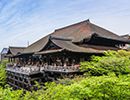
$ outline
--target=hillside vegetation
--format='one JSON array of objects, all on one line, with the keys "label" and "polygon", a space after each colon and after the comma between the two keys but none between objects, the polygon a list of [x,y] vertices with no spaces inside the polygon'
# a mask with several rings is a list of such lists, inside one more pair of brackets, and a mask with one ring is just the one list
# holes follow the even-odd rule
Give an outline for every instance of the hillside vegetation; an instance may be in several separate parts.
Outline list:
[{"label": "hillside vegetation", "polygon": [[73,79],[66,78],[61,80],[60,79],[58,84],[54,82],[45,83],[45,86],[44,86],[40,89],[36,91],[28,92],[30,91],[17,90],[13,90],[7,85],[6,84],[5,64],[1,63],[0,74],[0,100],[130,100],[130,52],[124,51],[117,51],[119,52],[113,51],[109,51],[104,53],[104,56],[101,57],[97,56],[93,56],[91,57],[91,61],[87,62],[81,62],[81,71],[82,71],[86,72],[81,76],[77,76]]}]

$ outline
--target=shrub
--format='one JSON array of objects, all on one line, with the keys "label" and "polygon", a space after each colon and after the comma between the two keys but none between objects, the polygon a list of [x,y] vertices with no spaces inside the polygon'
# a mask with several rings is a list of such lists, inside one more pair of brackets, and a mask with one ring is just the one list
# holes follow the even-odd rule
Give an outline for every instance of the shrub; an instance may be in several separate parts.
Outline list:
[{"label": "shrub", "polygon": [[57,84],[53,82],[53,83],[46,84],[46,87],[48,87],[45,91],[43,95],[44,99],[47,100],[126,100],[130,99],[130,80],[129,76],[120,76],[120,74],[118,79],[115,75],[110,75],[112,76],[108,76],[92,77],[82,78],[82,80],[78,81],[76,80],[73,84],[69,85]]},{"label": "shrub", "polygon": [[[117,51],[119,52],[113,51],[107,51],[109,52],[105,52],[104,54],[105,55],[101,57],[99,56],[93,56],[91,57],[91,61],[89,62],[81,62],[81,68],[80,66],[81,71],[86,71],[86,72],[91,74],[89,75],[95,75],[97,76],[105,74],[105,75],[109,73],[109,72],[113,72],[117,74],[115,75],[122,74],[126,74],[130,73],[130,59],[130,53],[125,52],[127,51]],[[128,56],[127,54],[128,54],[129,54]]]},{"label": "shrub", "polygon": [[3,61],[2,63],[1,61],[0,68],[0,86],[4,86],[6,83],[6,73],[5,69],[7,62],[8,61]]}]

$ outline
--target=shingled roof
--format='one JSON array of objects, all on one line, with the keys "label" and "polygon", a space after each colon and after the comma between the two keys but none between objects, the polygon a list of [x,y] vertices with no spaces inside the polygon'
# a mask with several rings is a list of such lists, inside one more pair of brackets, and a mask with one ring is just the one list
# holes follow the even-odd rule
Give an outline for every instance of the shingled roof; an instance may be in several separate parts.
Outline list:
[{"label": "shingled roof", "polygon": [[92,23],[88,20],[87,20],[71,25],[67,26],[63,28],[57,29],[52,33],[32,44],[25,49],[23,53],[32,53],[37,52],[41,50],[42,50],[42,49],[48,41],[50,35],[53,36],[57,36],[63,38],[71,38],[74,43],[82,41],[85,37],[86,39],[91,37],[92,35],[96,33],[99,36],[110,39],[118,40],[124,42],[128,42],[127,40],[115,34],[114,33],[107,30]]},{"label": "shingled roof", "polygon": [[80,53],[102,53],[105,51],[103,50],[97,50],[90,47],[86,48],[85,47],[81,47],[73,43],[71,43],[73,42],[69,39],[62,38],[64,39],[60,38],[50,38],[48,42],[48,43],[46,43],[47,46],[50,41],[51,42],[55,44],[55,45],[59,47],[59,49],[54,50],[56,49],[52,50],[44,50],[40,52],[34,53],[37,54],[43,54],[50,53],[59,52],[66,51]]},{"label": "shingled roof", "polygon": [[8,49],[7,56],[14,56],[23,52],[25,48],[26,47],[9,47]]}]

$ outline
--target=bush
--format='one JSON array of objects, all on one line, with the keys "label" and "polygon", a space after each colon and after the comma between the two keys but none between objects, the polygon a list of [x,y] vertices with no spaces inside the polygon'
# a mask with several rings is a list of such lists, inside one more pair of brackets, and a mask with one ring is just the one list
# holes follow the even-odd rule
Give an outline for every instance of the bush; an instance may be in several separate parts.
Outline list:
[{"label": "bush", "polygon": [[101,57],[99,56],[93,56],[91,57],[91,61],[89,62],[81,62],[81,68],[80,66],[81,71],[85,71],[91,75],[95,75],[97,76],[105,74],[106,76],[109,72],[113,72],[117,75],[122,74],[126,74],[130,73],[130,53],[125,51],[117,51],[119,52],[113,51],[107,51],[109,52],[105,52],[104,54],[105,55]]},{"label": "bush", "polygon": [[0,87],[0,100],[22,100],[22,98],[21,98],[23,94],[23,90],[13,90],[9,87],[8,86],[5,88]]},{"label": "bush", "polygon": [[[110,74],[109,72],[109,76],[94,76],[85,78],[78,77],[72,80],[73,82],[73,83],[69,85],[63,84],[57,84],[54,82],[46,83],[44,87],[41,89],[36,91],[28,92],[30,91],[23,92],[23,90],[12,90],[11,88],[7,87],[3,89],[4,88],[0,87],[0,100],[129,100],[130,98],[130,75],[119,75],[119,77],[116,77],[114,73]],[[79,78],[79,80],[77,79]]]},{"label": "bush", "polygon": [[72,84],[71,85],[55,84],[54,82],[52,83],[46,84],[46,87],[48,87],[45,91],[43,95],[44,99],[47,100],[126,100],[130,99],[130,80],[129,76],[119,76],[119,78],[118,79],[115,75],[113,76],[108,76],[92,77],[82,78],[82,80],[78,81],[77,80]]},{"label": "bush", "polygon": [[2,63],[1,61],[0,68],[0,86],[2,86],[3,87],[6,83],[6,73],[5,69],[7,62],[8,61],[3,61]]}]

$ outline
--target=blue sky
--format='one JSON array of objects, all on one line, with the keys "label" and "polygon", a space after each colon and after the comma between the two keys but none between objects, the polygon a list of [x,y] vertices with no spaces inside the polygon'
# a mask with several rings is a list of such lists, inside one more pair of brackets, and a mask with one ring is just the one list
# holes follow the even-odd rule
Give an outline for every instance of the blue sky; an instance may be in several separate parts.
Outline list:
[{"label": "blue sky", "polygon": [[80,21],[85,20],[89,18],[91,22],[110,30],[110,31],[114,32],[119,35],[127,34],[130,33],[130,0],[0,0],[0,51],[3,47],[14,46],[27,46],[28,40],[30,44],[41,38],[46,35],[54,31],[54,29],[60,28]]}]

